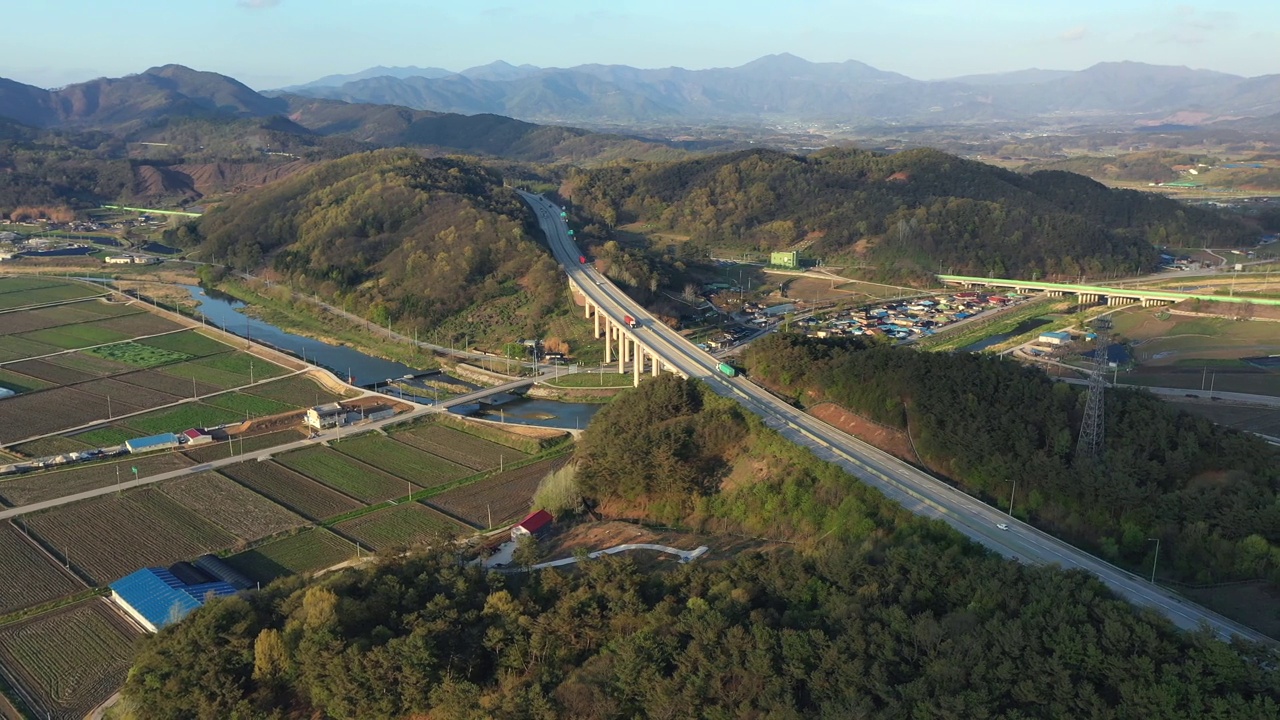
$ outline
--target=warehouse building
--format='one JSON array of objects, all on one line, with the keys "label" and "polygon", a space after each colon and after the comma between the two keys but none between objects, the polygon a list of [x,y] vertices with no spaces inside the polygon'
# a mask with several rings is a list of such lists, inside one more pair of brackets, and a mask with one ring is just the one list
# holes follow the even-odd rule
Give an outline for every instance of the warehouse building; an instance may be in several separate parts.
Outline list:
[{"label": "warehouse building", "polygon": [[165,433],[163,434],[128,440],[125,444],[127,450],[132,454],[162,450],[173,449],[179,447],[179,440],[177,435],[173,433]]},{"label": "warehouse building", "polygon": [[311,407],[307,412],[305,421],[308,426],[319,430],[348,424],[348,411],[336,402]]},{"label": "warehouse building", "polygon": [[238,589],[226,581],[213,578],[191,565],[182,563],[171,568],[154,567],[141,569],[111,584],[111,600],[144,628],[153,632],[180,620],[212,598],[234,595]]},{"label": "warehouse building", "polygon": [[1070,333],[1065,331],[1056,331],[1054,332],[1047,332],[1041,333],[1037,339],[1037,342],[1050,345],[1064,345],[1069,344],[1072,340]]}]

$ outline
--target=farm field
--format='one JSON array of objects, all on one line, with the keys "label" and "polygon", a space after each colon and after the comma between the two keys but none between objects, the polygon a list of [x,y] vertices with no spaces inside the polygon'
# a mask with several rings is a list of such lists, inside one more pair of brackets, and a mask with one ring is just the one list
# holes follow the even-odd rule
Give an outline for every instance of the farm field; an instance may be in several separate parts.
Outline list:
[{"label": "farm field", "polygon": [[538,453],[547,446],[564,438],[568,433],[552,429],[527,426],[523,427],[521,432],[509,431],[494,426],[440,414],[434,421],[443,426],[456,429],[466,434],[515,449],[530,455]]},{"label": "farm field", "polygon": [[232,452],[239,454],[251,452],[294,442],[306,438],[305,434],[296,429],[289,429],[258,435],[199,446],[182,453],[197,463],[201,463],[232,456]]},{"label": "farm field", "polygon": [[318,520],[348,512],[362,507],[361,503],[274,462],[247,461],[220,468],[220,472],[243,485],[304,516]]},{"label": "farm field", "polygon": [[0,369],[0,386],[6,387],[18,393],[30,392],[51,387],[53,383],[13,371],[6,366]]},{"label": "farm field", "polygon": [[529,457],[524,453],[435,423],[431,423],[394,433],[391,438],[477,471],[493,469],[504,463],[510,464]]},{"label": "farm field", "polygon": [[110,397],[114,400],[122,399],[136,406],[146,408],[159,407],[181,401],[185,399],[176,395],[134,385],[124,382],[122,378],[101,378],[77,385],[76,390],[104,397]]},{"label": "farm field", "polygon": [[0,310],[5,310],[51,303],[55,302],[92,297],[105,294],[102,290],[75,283],[70,284],[56,283],[51,283],[44,286],[25,289],[18,291],[7,291],[2,288],[8,286],[0,286]]},{"label": "farm field", "polygon": [[200,382],[193,383],[191,376],[184,378],[154,370],[140,370],[113,378],[130,384],[163,392],[183,398],[192,398],[195,394],[204,395],[215,393],[223,388]]},{"label": "farm field", "polygon": [[82,352],[66,353],[47,358],[48,362],[64,367],[69,368],[101,377],[116,375],[137,370],[132,366],[98,357]]},{"label": "farm field", "polygon": [[[204,364],[202,361],[216,359],[222,356],[215,356],[183,362],[158,368],[159,372],[189,381],[193,378],[197,381],[221,390],[225,390],[250,384],[250,374],[248,370],[248,356],[245,356],[244,373],[240,374]],[[278,366],[270,365],[264,360],[257,359],[254,363],[254,381],[273,376],[265,370]]]},{"label": "farm field", "polygon": [[[0,616],[22,608],[41,604],[84,589],[84,584],[59,567],[12,524],[6,522],[0,525],[0,577],[11,579],[0,583]],[[21,582],[11,581],[20,578]]]},{"label": "farm field", "polygon": [[332,447],[342,453],[425,488],[432,487],[473,474],[470,469],[376,433],[371,433],[348,440],[333,443]]},{"label": "farm field", "polygon": [[182,354],[192,357],[203,357],[231,351],[231,346],[193,330],[188,330],[183,332],[163,335],[139,340],[138,344]]},{"label": "farm field", "polygon": [[279,414],[299,409],[299,407],[274,400],[240,392],[231,392],[204,399],[205,404],[221,408],[252,418]]},{"label": "farm field", "polygon": [[419,503],[409,503],[381,509],[369,514],[334,525],[339,532],[360,542],[365,547],[379,552],[393,547],[404,548],[454,538],[466,529],[463,525]]},{"label": "farm field", "polygon": [[123,684],[133,657],[133,644],[138,636],[137,631],[103,600],[96,598],[0,628],[0,666],[10,684],[19,687],[34,706],[31,710],[49,720],[80,720]]},{"label": "farm field", "polygon": [[117,425],[109,425],[71,436],[74,440],[95,448],[103,448],[119,445],[130,439],[137,437],[137,432]]},{"label": "farm field", "polygon": [[[5,444],[36,436],[54,433],[108,418],[109,410],[105,397],[82,392],[72,388],[53,388],[39,392],[25,394],[5,399],[0,405],[0,443]],[[113,398],[110,411],[117,415],[136,412],[144,409]]]},{"label": "farm field", "polygon": [[142,312],[117,317],[102,319],[95,323],[99,327],[123,333],[135,338],[173,332],[182,330],[185,326],[161,316],[147,312]]},{"label": "farm field", "polygon": [[233,536],[153,488],[147,487],[120,494],[107,495],[24,516],[24,525],[59,558],[69,558],[70,565],[99,585],[111,582],[142,567],[166,565],[232,546],[236,540]]},{"label": "farm field", "polygon": [[3,343],[0,343],[0,362],[10,362],[16,360],[42,356],[60,352],[61,349],[53,346],[28,340],[12,335],[4,336]]},{"label": "farm field", "polygon": [[[326,447],[314,446],[290,452],[276,457],[275,461],[310,478],[367,503],[375,503],[409,494],[409,483]],[[411,490],[420,490],[415,484]]]},{"label": "farm field", "polygon": [[108,303],[95,300],[87,300],[82,302],[23,311],[14,311],[0,314],[0,335],[9,335],[99,319],[106,317],[119,317],[140,312],[142,309]]},{"label": "farm field", "polygon": [[308,524],[304,518],[233,481],[215,472],[205,472],[158,484],[160,491],[199,516],[215,524],[243,541],[250,542]]},{"label": "farm field", "polygon": [[490,511],[495,527],[519,518],[528,512],[533,495],[542,479],[548,474],[566,464],[569,457],[559,457],[533,463],[518,469],[496,474],[476,482],[452,489],[430,498],[428,504],[444,511],[480,530],[488,527]]},{"label": "farm field", "polygon": [[356,549],[352,543],[323,528],[313,528],[289,537],[274,541],[254,549],[225,558],[226,562],[252,579],[266,583],[281,576],[314,572],[338,564],[355,557]]},{"label": "farm field", "polygon": [[132,335],[101,326],[100,321],[70,325],[65,325],[21,334],[15,336],[64,349],[77,349],[107,343],[112,343],[128,340]]},{"label": "farm field", "polygon": [[88,445],[75,439],[56,436],[52,436],[12,446],[10,449],[27,457],[34,458],[53,456],[71,452],[92,449],[97,446]]},{"label": "farm field", "polygon": [[37,472],[20,475],[0,482],[0,499],[12,506],[20,506],[62,497],[115,484],[118,477],[123,480],[129,480],[133,478],[132,467],[138,467],[138,477],[142,478],[191,466],[191,461],[177,453],[163,453],[112,462],[78,466],[63,470]]},{"label": "farm field", "polygon": [[124,424],[139,431],[143,436],[168,432],[180,432],[189,428],[214,426],[242,421],[245,417],[240,413],[200,403],[186,403],[175,407],[126,419]]},{"label": "farm field", "polygon": [[129,341],[84,350],[84,354],[140,368],[147,368],[176,363],[191,359],[190,355]]},{"label": "farm field", "polygon": [[20,373],[44,381],[53,385],[67,385],[97,378],[94,374],[70,368],[41,359],[29,359],[7,364],[4,370]]},{"label": "farm field", "polygon": [[343,399],[350,395],[341,395],[331,392],[306,376],[295,375],[245,389],[245,393],[299,407],[310,407]]}]

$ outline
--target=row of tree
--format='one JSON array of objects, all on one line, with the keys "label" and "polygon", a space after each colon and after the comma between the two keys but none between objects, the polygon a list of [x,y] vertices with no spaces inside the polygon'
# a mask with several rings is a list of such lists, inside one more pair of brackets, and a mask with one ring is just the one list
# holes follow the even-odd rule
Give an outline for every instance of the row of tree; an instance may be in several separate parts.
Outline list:
[{"label": "row of tree", "polygon": [[145,642],[124,691],[138,718],[473,718],[814,717],[903,718],[1047,717],[1280,718],[1280,673],[1262,648],[1225,645],[1202,633],[1182,634],[1152,614],[1135,611],[1086,574],[1022,565],[987,554],[941,524],[911,516],[853,478],[783,439],[697,382],[662,376],[618,397],[586,431],[578,458],[580,477],[597,504],[630,503],[633,512],[664,507],[692,522],[791,537],[799,544],[721,555],[645,573],[626,556],[584,560],[574,570],[498,575],[458,561],[452,553],[417,555],[306,581],[291,578],[245,596],[214,601]]},{"label": "row of tree", "polygon": [[806,405],[829,401],[881,423],[906,430],[924,462],[967,490],[1004,506],[1016,484],[1015,512],[1043,527],[1112,560],[1149,570],[1155,559],[1153,537],[1163,541],[1159,564],[1161,576],[1201,583],[1266,577],[1280,583],[1280,453],[1260,440],[1173,408],[1144,391],[1117,388],[1106,393],[1104,456],[1096,463],[1077,462],[1075,451],[1086,395],[1083,389],[1052,381],[1041,372],[1004,359],[977,354],[928,353],[845,340],[831,340],[779,334],[754,343],[744,358],[751,375]]}]

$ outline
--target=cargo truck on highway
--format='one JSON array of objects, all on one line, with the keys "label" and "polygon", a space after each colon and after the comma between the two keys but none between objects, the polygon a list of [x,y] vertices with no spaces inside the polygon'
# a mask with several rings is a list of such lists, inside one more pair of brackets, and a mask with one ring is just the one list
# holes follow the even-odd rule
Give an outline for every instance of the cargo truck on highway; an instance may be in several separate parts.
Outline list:
[{"label": "cargo truck on highway", "polygon": [[717,368],[719,372],[726,376],[731,378],[736,377],[737,373],[735,368],[725,363],[720,363]]},{"label": "cargo truck on highway", "polygon": [[580,255],[579,260],[580,264],[586,264],[587,262],[585,255]]},{"label": "cargo truck on highway", "polygon": [[628,315],[624,315],[624,323],[629,327],[634,328],[638,328],[638,322],[632,316]]}]

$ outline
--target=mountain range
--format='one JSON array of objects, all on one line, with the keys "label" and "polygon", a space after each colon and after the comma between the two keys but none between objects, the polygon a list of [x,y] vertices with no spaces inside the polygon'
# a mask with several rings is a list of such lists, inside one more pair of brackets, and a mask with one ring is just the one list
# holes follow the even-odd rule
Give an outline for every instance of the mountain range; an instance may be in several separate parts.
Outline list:
[{"label": "mountain range", "polygon": [[[349,102],[290,94],[262,95],[231,77],[168,64],[121,78],[102,78],[49,91],[0,77],[0,117],[36,128],[78,131],[103,129],[128,141],[182,145],[189,156],[213,140],[242,147],[298,153],[300,149],[332,147],[331,157],[365,147],[410,146],[536,162],[574,161],[589,162],[624,157],[659,159],[682,152],[656,142],[569,127],[545,126],[485,113],[464,115],[411,109],[395,105]],[[501,68],[494,67],[491,76],[505,76]]]},{"label": "mountain range", "polygon": [[494,113],[539,122],[571,122],[581,124],[632,124],[699,121],[770,120],[826,121],[858,125],[893,123],[971,123],[1036,120],[1089,122],[1158,123],[1174,115],[1201,122],[1280,114],[1280,74],[1249,78],[1213,71],[1129,62],[1102,63],[1080,71],[1028,70],[924,82],[855,61],[816,63],[786,53],[767,56],[738,67],[689,70],[680,68],[640,69],[623,65],[583,65],[570,68],[542,68],[498,62],[443,76],[438,68],[418,74],[402,68],[380,74],[374,69],[353,75],[333,76],[289,89],[293,93],[352,102],[393,104],[418,109],[467,114]]}]

